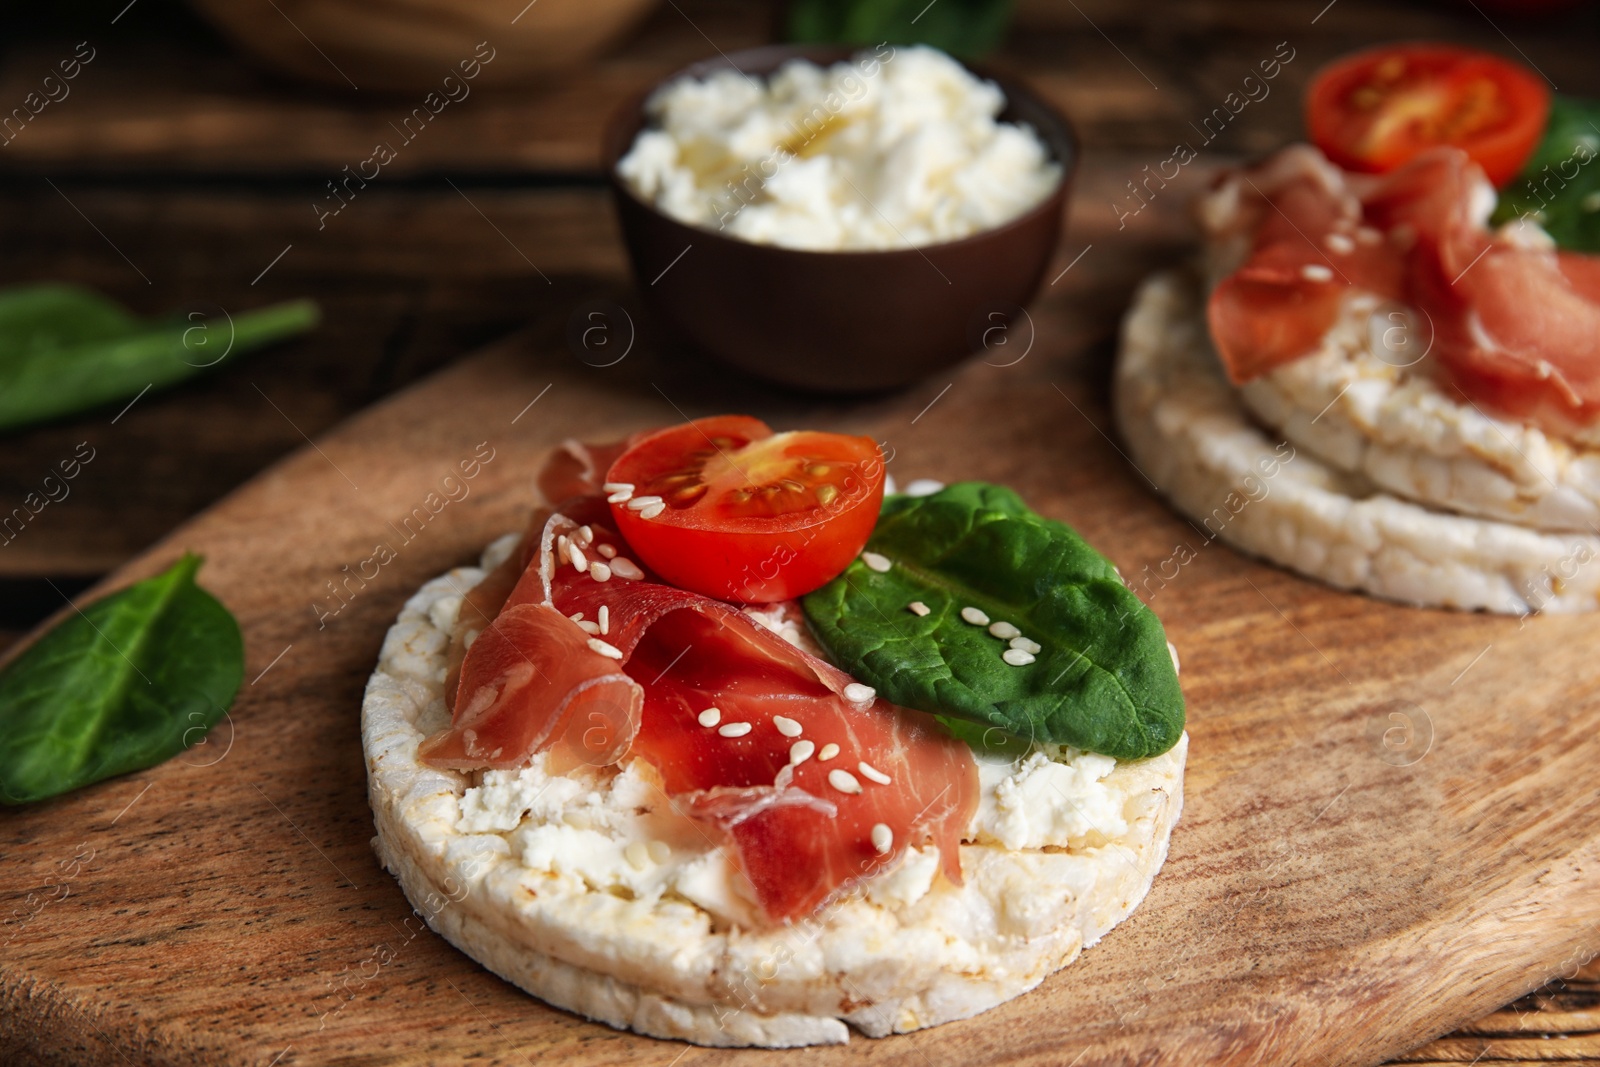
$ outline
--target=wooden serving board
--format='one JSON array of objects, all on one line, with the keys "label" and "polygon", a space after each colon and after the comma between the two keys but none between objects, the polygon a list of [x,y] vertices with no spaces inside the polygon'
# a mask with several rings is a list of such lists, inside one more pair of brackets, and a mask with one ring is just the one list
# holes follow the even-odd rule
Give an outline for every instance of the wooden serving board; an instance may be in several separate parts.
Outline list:
[{"label": "wooden serving board", "polygon": [[[188,547],[208,555],[201,579],[240,616],[249,653],[245,688],[208,743],[160,767],[0,817],[0,1057],[9,1062],[297,1064],[330,1062],[643,1064],[1013,1064],[1373,1064],[1502,1004],[1600,950],[1600,663],[1597,618],[1509,619],[1407,609],[1319,587],[1210,543],[1167,508],[1120,455],[1106,416],[1104,348],[1083,359],[1040,335],[1020,363],[974,363],[907,395],[865,403],[765,402],[755,411],[777,422],[870,432],[885,442],[896,477],[983,478],[1016,486],[1040,511],[1072,523],[1143,589],[1181,652],[1192,739],[1186,811],[1146,904],[1085,957],[1032,992],[983,1016],[912,1035],[793,1053],[703,1050],[620,1033],[547,1007],[497,979],[425,929],[373,855],[358,723],[361,691],[395,611],[414,588],[522,521],[540,453],[568,434],[595,437],[745,405],[738,386],[641,355],[601,371],[516,340],[466,361],[356,418],[244,486],[110,580],[114,586],[155,571]],[[396,529],[484,441],[495,458],[405,544]],[[333,616],[329,590],[383,542],[399,556]],[[1176,570],[1168,563],[1182,544],[1194,558]]]}]

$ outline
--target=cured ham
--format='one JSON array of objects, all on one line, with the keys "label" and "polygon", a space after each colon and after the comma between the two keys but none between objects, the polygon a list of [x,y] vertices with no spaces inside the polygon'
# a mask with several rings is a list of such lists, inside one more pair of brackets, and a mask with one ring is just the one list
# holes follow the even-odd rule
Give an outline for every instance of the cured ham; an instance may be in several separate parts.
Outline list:
[{"label": "cured ham", "polygon": [[[851,677],[783,639],[731,605],[642,577],[631,579],[613,572],[599,581],[588,562],[627,560],[629,551],[588,496],[567,502],[574,516],[548,510],[472,609],[491,615],[461,660],[451,727],[423,742],[423,761],[455,769],[520,766],[539,751],[549,751],[557,771],[582,763],[607,766],[632,757],[651,765],[672,807],[728,842],[766,915],[779,922],[803,918],[843,889],[894,862],[910,846],[937,844],[946,877],[960,883],[959,843],[977,805],[978,778],[971,751],[927,716],[854,689]],[[506,576],[524,562],[521,576],[506,593]]]},{"label": "cured ham", "polygon": [[1363,176],[1343,173],[1307,145],[1286,148],[1259,166],[1226,174],[1200,205],[1200,221],[1208,236],[1238,263],[1214,288],[1207,308],[1212,337],[1232,380],[1240,384],[1315,350],[1353,290],[1408,304],[1423,313],[1426,346],[1444,381],[1468,400],[1560,432],[1600,417],[1600,259],[1559,251],[1515,221],[1494,234],[1485,228],[1494,193],[1479,169],[1460,149],[1436,148],[1387,176]]}]

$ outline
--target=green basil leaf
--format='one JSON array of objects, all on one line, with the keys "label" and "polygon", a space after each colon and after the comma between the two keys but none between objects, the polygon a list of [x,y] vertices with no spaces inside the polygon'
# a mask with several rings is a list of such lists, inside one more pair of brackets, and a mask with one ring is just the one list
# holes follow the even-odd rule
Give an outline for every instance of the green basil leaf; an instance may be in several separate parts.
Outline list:
[{"label": "green basil leaf", "polygon": [[1600,252],[1600,135],[1600,101],[1556,96],[1542,141],[1516,178],[1502,191],[1491,221],[1499,225],[1527,215],[1549,233],[1560,248],[1582,252]]},{"label": "green basil leaf", "polygon": [[18,804],[41,800],[106,778],[153,766],[197,743],[230,706],[243,677],[243,643],[238,623],[221,603],[194,583],[202,558],[189,553],[163,573],[88,605],[51,629],[0,672],[0,803]]},{"label": "green basil leaf", "polygon": [[[867,548],[891,560],[889,572],[880,574],[858,558],[841,576],[803,599],[806,616],[816,637],[840,666],[897,704],[1003,731],[1026,741],[1056,742],[1126,760],[1158,755],[1177,743],[1184,727],[1184,701],[1160,621],[1120,580],[1111,564],[1067,526],[1038,516],[1007,488],[969,481],[925,497],[889,496]],[[993,622],[1009,622],[1042,648],[1034,662],[1015,667],[1001,659],[1009,643],[961,617],[965,607],[979,608]],[[907,610],[915,600],[929,607],[925,616]]]},{"label": "green basil leaf", "polygon": [[837,43],[870,46],[881,44],[928,44],[957,56],[974,57],[992,49],[1004,34],[1012,15],[1013,0],[944,0],[930,5],[924,0],[793,0],[788,5],[788,36],[791,41],[810,43]]},{"label": "green basil leaf", "polygon": [[16,428],[136,396],[147,388],[167,386],[199,374],[233,356],[309,330],[318,320],[318,308],[309,300],[294,301],[225,318],[147,322],[137,319],[116,303],[89,290],[63,285],[38,285],[0,291],[0,430]]}]

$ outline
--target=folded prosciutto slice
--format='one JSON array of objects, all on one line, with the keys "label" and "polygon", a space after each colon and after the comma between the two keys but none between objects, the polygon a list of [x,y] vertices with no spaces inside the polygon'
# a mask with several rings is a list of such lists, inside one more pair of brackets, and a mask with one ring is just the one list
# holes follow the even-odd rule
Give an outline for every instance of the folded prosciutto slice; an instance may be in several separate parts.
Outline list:
[{"label": "folded prosciutto slice", "polygon": [[1239,384],[1315,350],[1352,290],[1367,291],[1418,308],[1425,318],[1420,339],[1447,383],[1469,400],[1560,433],[1600,418],[1600,259],[1556,250],[1533,228],[1514,222],[1493,234],[1485,228],[1494,195],[1479,167],[1457,148],[1436,148],[1387,176],[1347,175],[1308,145],[1286,147],[1259,166],[1227,173],[1201,203],[1199,216],[1207,235],[1242,262],[1214,288],[1207,310],[1212,336],[1231,378]]},{"label": "folded prosciutto slice", "polygon": [[[637,757],[654,768],[665,797],[715,839],[729,842],[765,913],[776,922],[806,917],[844,888],[895,861],[909,846],[937,843],[947,878],[960,883],[959,840],[977,805],[977,768],[967,745],[946,735],[932,718],[879,699],[833,666],[796,647],[729,604],[643,578],[625,578],[628,547],[602,521],[605,509],[580,496],[562,507],[574,516],[547,510],[507,566],[480,586],[484,596],[462,608],[468,633],[471,612],[482,613],[481,628],[460,663],[451,727],[422,743],[423,761],[450,768],[515,767],[548,750],[557,771],[583,762],[602,766]],[[585,564],[605,558],[615,570],[602,581]],[[506,577],[520,565],[523,572],[507,594]],[[587,633],[575,619],[605,627],[601,633]]]}]

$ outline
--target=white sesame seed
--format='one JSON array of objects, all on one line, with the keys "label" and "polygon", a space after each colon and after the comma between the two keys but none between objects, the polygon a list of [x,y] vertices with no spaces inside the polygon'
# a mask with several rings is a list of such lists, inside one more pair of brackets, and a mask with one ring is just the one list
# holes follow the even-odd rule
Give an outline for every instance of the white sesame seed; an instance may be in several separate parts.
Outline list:
[{"label": "white sesame seed", "polygon": [[616,556],[617,552],[615,547],[607,543],[601,543],[598,547],[598,553],[603,557],[609,560]]},{"label": "white sesame seed", "polygon": [[609,482],[602,485],[602,490],[608,493],[627,492],[631,493],[635,487],[634,483],[618,482]]},{"label": "white sesame seed", "polygon": [[640,511],[640,517],[647,520],[653,519],[662,513],[665,509],[665,503],[655,503],[647,507]]},{"label": "white sesame seed", "polygon": [[798,765],[804,762],[814,754],[816,747],[812,741],[803,739],[794,743],[790,750],[790,762],[794,765]]},{"label": "white sesame seed", "polygon": [[873,701],[876,696],[876,691],[873,687],[857,682],[851,682],[845,686],[843,693],[844,697],[853,704],[864,704]]},{"label": "white sesame seed", "polygon": [[631,490],[624,490],[612,494],[606,497],[608,503],[618,504],[628,502],[631,498]]},{"label": "white sesame seed", "polygon": [[608,581],[612,576],[612,571],[611,567],[604,563],[597,560],[589,563],[588,570],[589,575],[594,581],[603,583]]},{"label": "white sesame seed", "polygon": [[635,870],[643,870],[650,860],[648,847],[645,842],[636,840],[629,843],[624,850],[624,854],[627,861]]},{"label": "white sesame seed", "polygon": [[1325,244],[1332,251],[1338,254],[1351,254],[1355,248],[1355,242],[1349,237],[1340,233],[1330,233],[1325,238]]},{"label": "white sesame seed", "polygon": [[989,616],[979,608],[972,606],[962,607],[960,614],[963,620],[972,625],[987,626],[990,622]]},{"label": "white sesame seed", "polygon": [[1172,662],[1176,673],[1181,671],[1178,652],[1175,646],[1172,642],[1168,641],[1167,645]]},{"label": "white sesame seed", "polygon": [[663,864],[671,858],[672,852],[670,845],[663,841],[653,840],[648,843],[648,851],[650,858],[659,864]]},{"label": "white sesame seed", "polygon": [[1306,280],[1314,282],[1330,282],[1333,277],[1333,272],[1329,267],[1319,264],[1306,264],[1301,267],[1301,274]]},{"label": "white sesame seed", "polygon": [[643,572],[636,564],[624,557],[618,556],[610,562],[610,567],[614,576],[634,580],[642,579],[644,576]]},{"label": "white sesame seed", "polygon": [[869,569],[879,573],[887,573],[892,567],[891,561],[886,557],[878,553],[869,551],[863,551],[860,557]]},{"label": "white sesame seed", "polygon": [[592,635],[596,635],[600,633],[600,628],[597,622],[585,620],[578,620],[577,625],[586,633]]},{"label": "white sesame seed", "polygon": [[828,761],[836,757],[839,753],[840,749],[838,745],[830,742],[824,745],[818,753],[818,757],[819,761],[824,762]]},{"label": "white sesame seed", "polygon": [[627,508],[630,510],[640,511],[653,505],[665,503],[660,495],[647,495],[634,497],[627,502]]},{"label": "white sesame seed", "polygon": [[606,657],[618,660],[623,658],[622,652],[614,646],[596,637],[591,637],[587,642],[588,648]]},{"label": "white sesame seed", "polygon": [[930,608],[921,600],[912,602],[907,605],[907,609],[919,616],[927,616],[930,612]]},{"label": "white sesame seed", "polygon": [[1002,655],[1003,661],[1013,666],[1023,666],[1035,662],[1035,656],[1023,649],[1009,648]]},{"label": "white sesame seed", "polygon": [[887,785],[891,783],[891,777],[885,774],[866,762],[862,761],[857,763],[859,772],[868,779],[880,785]]},{"label": "white sesame seed", "polygon": [[570,561],[576,571],[582,572],[587,570],[587,560],[579,546],[573,543],[569,542],[567,548]]},{"label": "white sesame seed", "polygon": [[699,724],[708,728],[717,726],[721,718],[721,710],[713,706],[706,709],[700,713],[697,717]]},{"label": "white sesame seed", "polygon": [[782,735],[792,738],[799,737],[802,732],[802,727],[800,723],[790,718],[783,716],[774,716],[772,721],[774,725]]},{"label": "white sesame seed", "polygon": [[858,780],[849,772],[842,769],[833,769],[828,774],[828,782],[834,789],[847,794],[858,794],[862,792],[862,788]]},{"label": "white sesame seed", "polygon": [[579,544],[586,547],[592,543],[594,539],[592,527],[588,525],[584,525],[579,528],[576,539]]},{"label": "white sesame seed", "polygon": [[566,558],[569,541],[569,538],[564,534],[557,536],[556,545],[556,553],[559,558]]},{"label": "white sesame seed", "polygon": [[752,725],[748,722],[731,722],[722,725],[717,729],[720,735],[727,738],[735,738],[744,736],[752,732]]},{"label": "white sesame seed", "polygon": [[991,624],[988,628],[989,633],[995,637],[1005,640],[1009,640],[1020,636],[1021,632],[1015,625],[1005,621],[998,621]]},{"label": "white sesame seed", "polygon": [[887,854],[893,848],[893,833],[885,823],[876,823],[870,831],[870,840],[875,850],[880,854]]},{"label": "white sesame seed", "polygon": [[607,634],[609,629],[609,606],[603,604],[598,608],[597,619],[601,634]]},{"label": "white sesame seed", "polygon": [[575,622],[581,622],[584,618],[585,613],[580,611],[573,614],[568,618]]},{"label": "white sesame seed", "polygon": [[1018,637],[1012,639],[1009,644],[1010,648],[1024,651],[1032,655],[1038,655],[1042,650],[1042,646],[1038,643],[1025,637]]},{"label": "white sesame seed", "polygon": [[905,494],[914,497],[919,497],[931,495],[940,491],[945,487],[943,482],[933,479],[922,478],[914,480],[905,488]]}]

